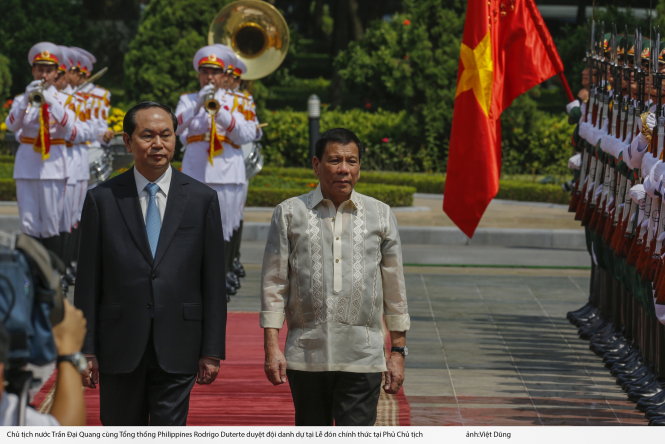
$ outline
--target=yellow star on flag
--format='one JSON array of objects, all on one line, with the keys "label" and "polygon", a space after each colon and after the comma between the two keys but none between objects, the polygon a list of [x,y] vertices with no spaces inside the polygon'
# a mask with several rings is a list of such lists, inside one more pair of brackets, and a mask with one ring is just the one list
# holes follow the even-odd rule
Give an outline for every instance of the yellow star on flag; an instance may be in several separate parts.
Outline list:
[{"label": "yellow star on flag", "polygon": [[492,49],[489,31],[473,50],[462,42],[460,52],[460,58],[464,67],[457,86],[455,97],[464,92],[471,89],[475,96],[485,115],[489,115],[489,110],[491,102],[491,98],[493,78],[493,72]]}]

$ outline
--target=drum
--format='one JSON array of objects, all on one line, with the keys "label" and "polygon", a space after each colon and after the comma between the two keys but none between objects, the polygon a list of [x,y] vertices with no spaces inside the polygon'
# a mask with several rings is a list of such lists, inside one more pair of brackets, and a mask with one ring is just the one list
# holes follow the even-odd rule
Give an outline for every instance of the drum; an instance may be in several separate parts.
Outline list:
[{"label": "drum", "polygon": [[113,170],[112,165],[112,157],[111,153],[102,147],[98,146],[88,146],[88,158],[90,173],[89,187],[91,188],[104,181],[109,178]]},{"label": "drum", "polygon": [[247,181],[253,177],[260,172],[263,166],[264,161],[263,157],[261,153],[261,146],[259,142],[253,142],[245,144],[241,146],[245,163]]}]

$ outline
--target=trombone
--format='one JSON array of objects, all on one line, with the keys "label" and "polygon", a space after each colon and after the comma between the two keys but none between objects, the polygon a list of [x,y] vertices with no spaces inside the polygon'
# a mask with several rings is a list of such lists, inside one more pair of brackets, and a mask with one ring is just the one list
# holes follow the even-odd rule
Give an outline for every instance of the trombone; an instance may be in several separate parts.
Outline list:
[{"label": "trombone", "polygon": [[[32,91],[28,96],[28,100],[31,106],[36,107],[40,107],[44,102],[44,97],[43,93],[46,87],[46,83],[43,78],[38,89]],[[71,93],[66,93],[63,91],[57,91],[61,94],[73,97],[80,91],[81,91],[83,87],[100,78],[108,71],[108,67],[104,67],[75,88],[73,89]]]}]

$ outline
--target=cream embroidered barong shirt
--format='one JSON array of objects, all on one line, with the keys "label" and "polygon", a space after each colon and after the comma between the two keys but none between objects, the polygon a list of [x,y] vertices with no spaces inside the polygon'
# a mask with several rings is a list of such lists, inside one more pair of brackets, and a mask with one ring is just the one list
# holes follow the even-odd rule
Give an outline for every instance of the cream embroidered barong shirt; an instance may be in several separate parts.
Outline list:
[{"label": "cream embroidered barong shirt", "polygon": [[382,317],[389,331],[407,331],[410,326],[406,297],[400,242],[395,218],[389,206],[375,199],[353,191],[350,200],[343,202],[336,211],[333,202],[324,198],[318,186],[313,192],[285,200],[274,209],[263,261],[261,327],[280,329],[286,319],[288,327],[285,354],[288,369],[310,371],[377,372],[386,371]]}]

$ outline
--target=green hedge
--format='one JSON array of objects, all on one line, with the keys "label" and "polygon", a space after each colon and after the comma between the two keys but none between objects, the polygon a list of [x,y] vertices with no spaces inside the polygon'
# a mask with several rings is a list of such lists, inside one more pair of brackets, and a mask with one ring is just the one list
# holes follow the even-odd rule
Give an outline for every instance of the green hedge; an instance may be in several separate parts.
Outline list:
[{"label": "green hedge", "polygon": [[[0,159],[0,178],[5,179],[9,179],[13,178],[13,166],[14,168],[13,162],[5,162]],[[0,157],[4,157],[5,156],[0,156]]]},{"label": "green hedge", "polygon": [[560,185],[543,184],[513,181],[505,180],[501,180],[497,198],[502,199],[521,201],[539,202],[543,202],[561,204],[567,204],[570,199],[570,193],[563,190]]},{"label": "green hedge", "polygon": [[[393,185],[410,186],[415,188],[417,193],[442,193],[445,175],[438,173],[409,173],[395,172],[373,171],[367,171],[361,170],[361,176],[360,183],[387,184]],[[312,169],[289,167],[274,167],[264,167],[260,174],[255,177],[270,176],[308,178],[316,181],[316,177]]]},{"label": "green hedge", "polygon": [[[253,180],[250,184],[246,206],[274,206],[286,199],[311,191],[318,184],[308,179],[290,179],[273,177],[271,181],[259,181]],[[389,185],[368,184],[358,183],[355,189],[359,192],[366,195],[371,196],[393,207],[413,205],[413,194],[417,191],[413,187]]]},{"label": "green hedge", "polygon": [[0,201],[16,201],[16,190],[15,181],[10,178],[0,178]]},{"label": "green hedge", "polygon": [[[361,173],[361,179],[355,188],[360,192],[376,198],[392,206],[412,206],[414,192],[440,194],[445,183],[445,176],[440,174],[404,173],[367,171]],[[307,192],[318,182],[311,169],[267,167],[251,181],[247,206],[273,206],[287,198]],[[500,183],[500,187],[497,198],[512,200],[566,204],[569,200],[569,193],[563,190],[559,184],[541,184],[533,181],[502,179]],[[15,184],[12,178],[13,164],[0,160],[0,201],[8,201],[15,200]],[[180,163],[174,162],[174,167],[181,168]]]}]

